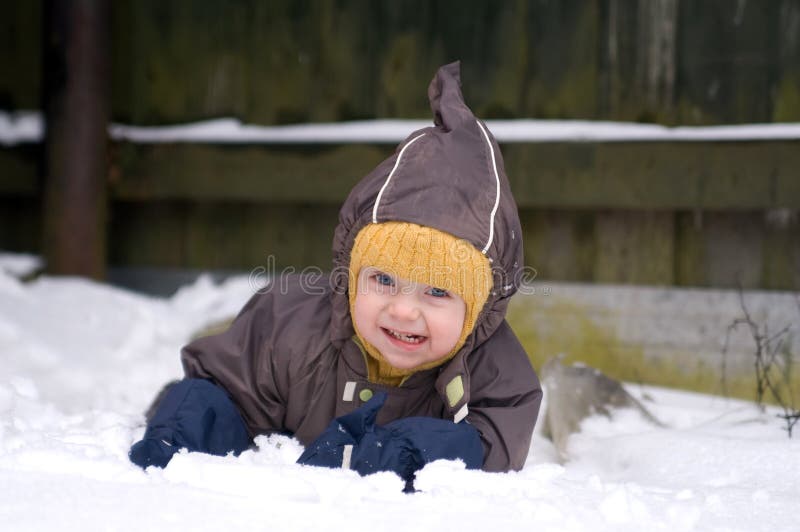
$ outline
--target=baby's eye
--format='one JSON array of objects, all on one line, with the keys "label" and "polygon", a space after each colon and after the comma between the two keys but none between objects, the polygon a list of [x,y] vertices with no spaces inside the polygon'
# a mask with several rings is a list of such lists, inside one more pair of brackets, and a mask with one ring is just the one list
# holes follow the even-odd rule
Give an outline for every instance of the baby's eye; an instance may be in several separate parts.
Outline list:
[{"label": "baby's eye", "polygon": [[377,273],[373,276],[379,284],[386,286],[393,286],[394,283],[392,277],[387,274],[383,273]]},{"label": "baby's eye", "polygon": [[439,298],[447,297],[448,296],[448,292],[446,290],[434,287],[433,287],[429,289],[428,293],[433,296]]}]

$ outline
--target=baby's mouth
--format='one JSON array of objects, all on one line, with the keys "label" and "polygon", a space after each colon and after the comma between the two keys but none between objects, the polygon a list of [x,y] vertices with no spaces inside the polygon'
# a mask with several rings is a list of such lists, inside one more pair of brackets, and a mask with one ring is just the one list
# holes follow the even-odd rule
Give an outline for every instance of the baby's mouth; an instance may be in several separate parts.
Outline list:
[{"label": "baby's mouth", "polygon": [[391,329],[383,328],[384,333],[393,338],[407,343],[414,344],[418,344],[424,341],[427,338],[424,336],[402,333]]}]

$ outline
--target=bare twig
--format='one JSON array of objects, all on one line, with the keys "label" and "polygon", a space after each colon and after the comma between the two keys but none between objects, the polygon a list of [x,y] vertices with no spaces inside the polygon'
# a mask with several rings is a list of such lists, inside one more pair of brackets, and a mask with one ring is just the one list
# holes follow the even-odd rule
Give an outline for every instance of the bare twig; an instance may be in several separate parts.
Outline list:
[{"label": "bare twig", "polygon": [[[756,381],[756,404],[764,411],[765,394],[768,392],[772,400],[784,411],[776,416],[785,421],[785,429],[791,439],[794,426],[800,421],[800,411],[795,405],[795,398],[792,388],[792,356],[788,349],[792,325],[786,325],[776,333],[770,335],[768,322],[760,325],[751,316],[745,302],[743,291],[740,285],[739,290],[740,307],[745,318],[737,318],[728,326],[725,343],[722,353],[722,376],[723,392],[727,394],[725,376],[726,362],[731,332],[743,324],[747,327],[754,342],[754,365]],[[800,294],[794,298],[800,313]],[[780,358],[785,351],[785,357]]]},{"label": "bare twig", "polygon": [[780,414],[777,416],[785,421],[786,425],[785,429],[786,429],[790,438],[792,437],[792,433],[794,425],[800,420],[800,412],[796,411],[792,413],[788,413]]}]

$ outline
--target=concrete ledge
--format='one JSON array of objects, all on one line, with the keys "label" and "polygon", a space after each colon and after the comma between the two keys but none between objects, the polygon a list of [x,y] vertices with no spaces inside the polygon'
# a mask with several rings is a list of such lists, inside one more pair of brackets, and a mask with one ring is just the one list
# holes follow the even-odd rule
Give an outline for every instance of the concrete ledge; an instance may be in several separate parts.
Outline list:
[{"label": "concrete ledge", "polygon": [[[509,321],[525,347],[537,369],[550,357],[564,354],[566,363],[581,362],[600,369],[616,379],[690,389],[717,394],[726,393],[751,400],[755,395],[754,361],[755,343],[749,331],[744,325],[730,331],[727,355],[723,358],[723,352],[730,325],[743,316],[738,290],[688,289],[549,282],[541,281],[532,286],[529,294],[513,296],[509,314]],[[780,355],[792,359],[791,372],[795,391],[800,382],[800,292],[769,292],[743,291],[745,303],[754,321],[774,334],[787,326],[791,327]]]}]

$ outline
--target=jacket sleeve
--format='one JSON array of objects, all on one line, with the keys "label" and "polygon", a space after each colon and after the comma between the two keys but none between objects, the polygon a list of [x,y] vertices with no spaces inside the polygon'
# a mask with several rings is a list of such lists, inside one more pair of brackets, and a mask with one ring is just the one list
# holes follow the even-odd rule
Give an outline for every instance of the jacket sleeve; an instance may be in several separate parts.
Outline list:
[{"label": "jacket sleeve", "polygon": [[525,352],[508,324],[504,322],[491,338],[470,355],[468,362],[470,369],[470,392],[468,421],[480,432],[484,450],[483,470],[490,471],[520,470],[524,466],[528,453],[542,398],[542,390],[537,376]]},{"label": "jacket sleeve", "polygon": [[276,309],[276,296],[271,292],[253,296],[236,318],[228,330],[220,334],[198,339],[183,348],[181,358],[186,378],[209,379],[225,390],[237,407],[246,425],[251,437],[260,433],[284,431],[285,405],[286,364],[278,363],[275,346],[276,330],[280,325],[281,318]]}]

